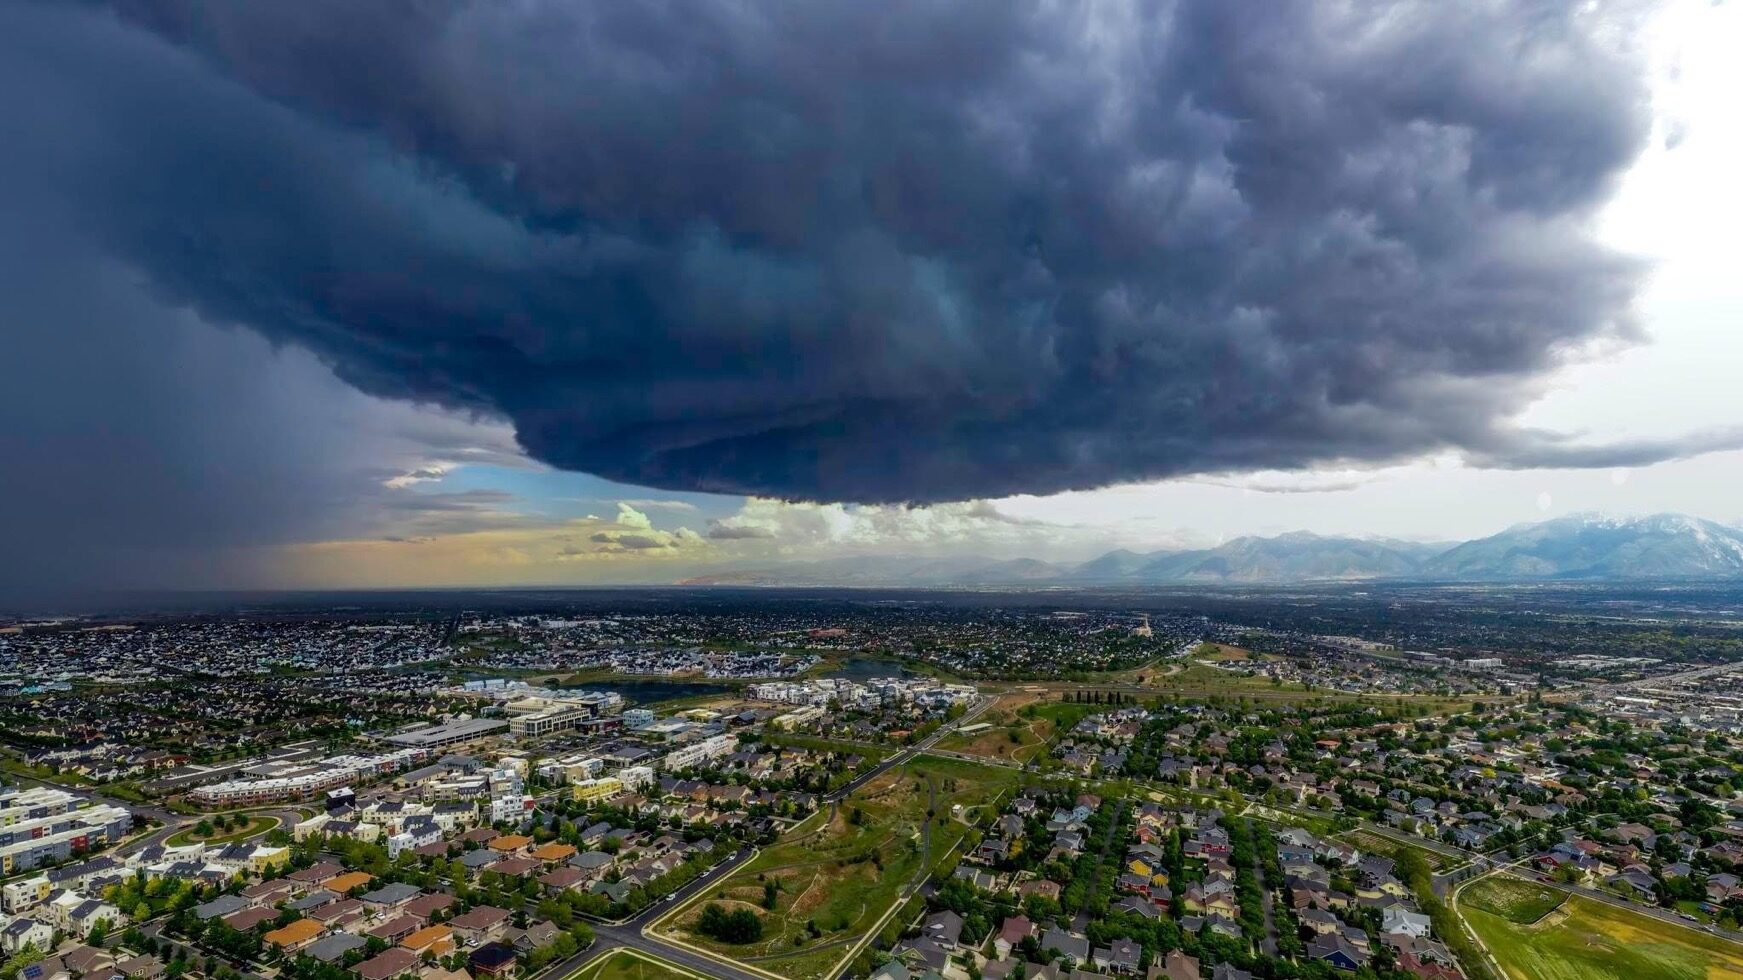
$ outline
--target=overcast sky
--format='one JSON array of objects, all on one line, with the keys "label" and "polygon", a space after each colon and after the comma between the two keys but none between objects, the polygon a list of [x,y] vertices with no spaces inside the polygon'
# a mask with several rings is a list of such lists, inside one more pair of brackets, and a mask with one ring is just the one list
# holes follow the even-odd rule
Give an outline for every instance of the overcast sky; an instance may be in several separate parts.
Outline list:
[{"label": "overcast sky", "polygon": [[617,4],[116,3],[75,6],[0,0],[0,372],[0,538],[10,543],[0,593],[30,601],[118,588],[659,582],[733,564],[870,552],[1086,558],[1115,546],[1143,550],[1298,529],[1450,541],[1573,511],[1674,512],[1743,521],[1743,278],[1739,275],[1743,12],[1737,4],[1350,4],[1099,4],[1091,17],[1039,4],[693,6],[682,18]]}]

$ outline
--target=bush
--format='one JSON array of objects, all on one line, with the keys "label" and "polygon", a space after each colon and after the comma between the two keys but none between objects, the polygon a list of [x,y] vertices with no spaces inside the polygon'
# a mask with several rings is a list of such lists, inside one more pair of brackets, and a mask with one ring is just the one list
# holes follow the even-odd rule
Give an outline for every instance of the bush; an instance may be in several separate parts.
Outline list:
[{"label": "bush", "polygon": [[763,923],[760,917],[748,909],[738,909],[729,912],[716,903],[710,903],[704,908],[698,923],[698,930],[701,934],[725,943],[744,944],[755,942],[762,937]]}]

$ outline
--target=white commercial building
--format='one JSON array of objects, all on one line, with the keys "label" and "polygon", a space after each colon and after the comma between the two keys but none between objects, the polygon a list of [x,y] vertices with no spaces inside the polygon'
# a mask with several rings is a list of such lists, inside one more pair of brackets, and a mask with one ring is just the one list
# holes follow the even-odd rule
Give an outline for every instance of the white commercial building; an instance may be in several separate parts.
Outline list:
[{"label": "white commercial building", "polygon": [[429,749],[405,748],[387,754],[372,756],[341,755],[315,762],[292,774],[263,779],[231,780],[197,788],[188,795],[195,804],[207,806],[233,806],[312,798],[328,790],[367,778],[403,771],[429,757]]},{"label": "white commercial building", "polygon": [[681,770],[723,757],[732,753],[738,745],[737,736],[729,734],[713,736],[675,750],[664,756],[663,768],[669,771]]}]

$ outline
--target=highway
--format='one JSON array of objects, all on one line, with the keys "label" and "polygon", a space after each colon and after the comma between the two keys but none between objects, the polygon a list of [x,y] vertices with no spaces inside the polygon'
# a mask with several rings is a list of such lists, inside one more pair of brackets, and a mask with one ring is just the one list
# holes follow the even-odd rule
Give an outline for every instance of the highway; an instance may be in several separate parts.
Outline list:
[{"label": "highway", "polygon": [[1636,680],[1598,685],[1585,689],[1585,693],[1613,693],[1621,691],[1650,688],[1669,683],[1678,683],[1743,669],[1743,665],[1732,663],[1705,667],[1670,674],[1658,675],[1641,678]]}]

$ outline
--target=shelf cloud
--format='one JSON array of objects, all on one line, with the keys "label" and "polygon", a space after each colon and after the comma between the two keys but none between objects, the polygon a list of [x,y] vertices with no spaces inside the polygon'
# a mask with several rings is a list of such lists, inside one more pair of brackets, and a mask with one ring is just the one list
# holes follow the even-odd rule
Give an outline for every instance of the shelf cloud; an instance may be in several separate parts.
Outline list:
[{"label": "shelf cloud", "polygon": [[[1700,450],[1674,442],[1587,453],[1510,427],[1548,369],[1593,347],[1631,341],[1641,265],[1598,244],[1590,221],[1650,132],[1641,67],[1623,41],[1633,6],[1542,3],[967,2],[934,4],[469,2],[395,3],[127,0],[104,5],[0,4],[0,114],[20,159],[0,173],[17,188],[63,200],[83,236],[171,303],[312,351],[358,390],[509,422],[526,453],[547,464],[650,487],[836,502],[933,502],[1334,463],[1360,467],[1447,450],[1505,466],[1538,454],[1552,465],[1616,465]],[[644,551],[671,542],[624,533],[611,546]],[[760,532],[726,523],[707,532],[718,540]]]}]

